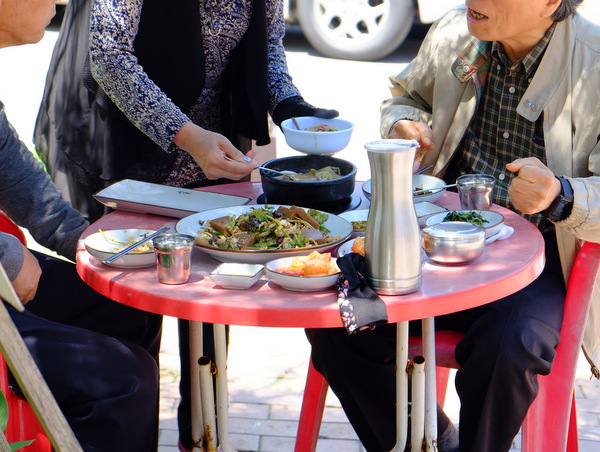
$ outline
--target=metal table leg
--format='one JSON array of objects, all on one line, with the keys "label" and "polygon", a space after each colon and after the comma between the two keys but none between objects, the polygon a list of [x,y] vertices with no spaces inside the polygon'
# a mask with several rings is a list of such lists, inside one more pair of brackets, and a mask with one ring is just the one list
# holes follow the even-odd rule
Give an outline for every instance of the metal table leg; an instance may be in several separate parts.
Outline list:
[{"label": "metal table leg", "polygon": [[[435,340],[434,318],[428,318],[422,320],[423,354],[424,359],[417,363],[420,367],[424,363],[425,395],[424,399],[412,401],[412,412],[418,411],[416,417],[421,418],[424,409],[424,427],[426,451],[437,452],[437,410],[436,377]],[[407,442],[408,420],[408,375],[407,366],[409,361],[408,356],[408,345],[409,341],[408,328],[408,322],[398,322],[397,327],[397,339],[396,362],[397,375],[396,390],[397,442],[392,452],[403,452]],[[421,450],[420,445],[416,445],[416,450]],[[416,403],[420,406],[415,407]]]},{"label": "metal table leg", "polygon": [[229,440],[228,393],[227,368],[227,341],[225,325],[219,324],[214,325],[216,367],[217,398],[216,396],[217,406],[218,435],[221,448],[223,452],[237,452],[231,445]]},{"label": "metal table leg", "polygon": [[436,379],[435,333],[434,318],[427,318],[422,320],[423,354],[425,358],[425,435],[426,451],[437,452],[437,402]]},{"label": "metal table leg", "polygon": [[408,419],[408,376],[406,371],[408,360],[408,322],[399,322],[397,325],[397,339],[396,362],[397,379],[396,384],[396,398],[397,442],[392,452],[403,452],[407,441]]},{"label": "metal table leg", "polygon": [[204,448],[203,446],[204,430],[203,426],[202,405],[199,382],[200,378],[199,373],[198,358],[204,356],[203,346],[202,322],[198,322],[190,321],[189,331],[190,349],[190,393],[191,401],[192,437],[194,444],[193,452],[202,452]]},{"label": "metal table leg", "polygon": [[[194,452],[199,452],[205,449],[209,452],[217,451],[217,442],[222,452],[236,452],[229,442],[227,363],[227,342],[225,325],[214,324],[215,349],[216,397],[212,390],[213,378],[212,380],[213,366],[209,358],[203,356],[202,322],[190,322],[190,340],[191,382],[198,382],[191,385],[192,423],[192,432],[194,443]],[[217,438],[214,434],[215,419],[217,427]]]}]

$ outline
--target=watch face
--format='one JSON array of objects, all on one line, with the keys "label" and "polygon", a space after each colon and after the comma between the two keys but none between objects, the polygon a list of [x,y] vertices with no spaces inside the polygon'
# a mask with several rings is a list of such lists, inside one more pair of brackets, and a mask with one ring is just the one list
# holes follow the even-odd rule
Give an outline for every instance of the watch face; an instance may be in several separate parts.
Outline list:
[{"label": "watch face", "polygon": [[551,221],[561,221],[568,217],[572,210],[573,196],[572,188],[568,180],[561,177],[557,177],[561,184],[561,192],[547,209],[545,214]]}]

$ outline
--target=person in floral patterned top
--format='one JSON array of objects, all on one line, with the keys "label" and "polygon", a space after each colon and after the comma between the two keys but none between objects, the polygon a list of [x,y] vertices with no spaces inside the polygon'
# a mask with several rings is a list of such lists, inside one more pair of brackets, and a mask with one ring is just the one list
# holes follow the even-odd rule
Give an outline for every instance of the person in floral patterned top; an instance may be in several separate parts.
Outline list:
[{"label": "person in floral patterned top", "polygon": [[[189,188],[235,181],[247,177],[256,166],[252,144],[269,144],[269,114],[277,125],[291,116],[318,116],[329,118],[339,115],[337,111],[317,108],[305,102],[289,74],[283,46],[285,29],[282,0],[70,0],[52,57],[34,134],[36,149],[64,197],[90,221],[94,221],[107,211],[92,195],[111,183],[125,178]],[[182,400],[179,410],[180,448],[192,449],[190,429],[188,327],[187,321],[180,321],[181,388]],[[208,357],[212,355],[212,325],[205,324],[204,339]]]}]

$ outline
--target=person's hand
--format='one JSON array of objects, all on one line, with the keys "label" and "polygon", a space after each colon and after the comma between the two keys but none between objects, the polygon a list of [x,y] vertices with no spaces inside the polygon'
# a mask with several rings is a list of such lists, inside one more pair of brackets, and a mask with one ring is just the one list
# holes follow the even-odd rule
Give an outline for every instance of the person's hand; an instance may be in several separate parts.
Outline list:
[{"label": "person's hand", "polygon": [[415,140],[419,142],[419,147],[416,152],[415,161],[420,161],[426,151],[435,149],[433,141],[433,132],[429,125],[423,122],[418,122],[407,120],[399,120],[394,124],[390,133],[388,136],[389,139],[398,139]]},{"label": "person's hand", "polygon": [[274,123],[281,128],[281,123],[285,120],[293,117],[310,116],[314,116],[326,119],[330,119],[339,116],[339,111],[332,109],[326,109],[315,107],[308,103],[300,96],[297,96],[285,99],[278,104],[275,109],[272,116]]},{"label": "person's hand", "polygon": [[20,300],[25,304],[33,299],[37,290],[41,273],[41,269],[38,261],[32,253],[25,247],[23,247],[24,253],[24,258],[22,267],[16,278],[12,282],[14,288]]},{"label": "person's hand", "polygon": [[561,191],[561,187],[560,183],[551,170],[538,159],[534,157],[517,159],[506,165],[507,170],[514,172],[518,172],[518,174],[512,181],[508,189],[508,193],[513,206],[523,214],[533,214],[546,210]]},{"label": "person's hand", "polygon": [[252,160],[255,155],[255,151],[250,151],[245,155],[231,144],[227,138],[217,133],[206,130],[188,121],[179,131],[175,137],[174,143],[191,155],[209,180],[214,180],[220,178],[225,178],[233,180],[238,180],[249,174],[255,169],[256,165]]}]

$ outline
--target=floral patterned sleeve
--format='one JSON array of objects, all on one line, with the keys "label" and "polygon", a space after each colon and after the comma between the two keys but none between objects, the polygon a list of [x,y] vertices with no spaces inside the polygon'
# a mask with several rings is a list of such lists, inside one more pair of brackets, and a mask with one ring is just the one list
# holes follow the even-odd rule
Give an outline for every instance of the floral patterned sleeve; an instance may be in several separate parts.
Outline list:
[{"label": "floral patterned sleeve", "polygon": [[183,125],[190,120],[147,75],[139,64],[133,50],[133,43],[137,33],[143,0],[94,0],[91,13],[90,32],[90,69],[98,84],[129,120],[162,148],[168,150],[176,134]]},{"label": "floral patterned sleeve", "polygon": [[268,89],[270,94],[269,105],[269,112],[272,113],[278,103],[285,99],[295,96],[300,96],[300,91],[292,84],[292,78],[289,73],[283,44],[283,40],[285,33],[285,22],[283,14],[283,0],[266,0],[268,28],[269,63],[268,74]]}]

